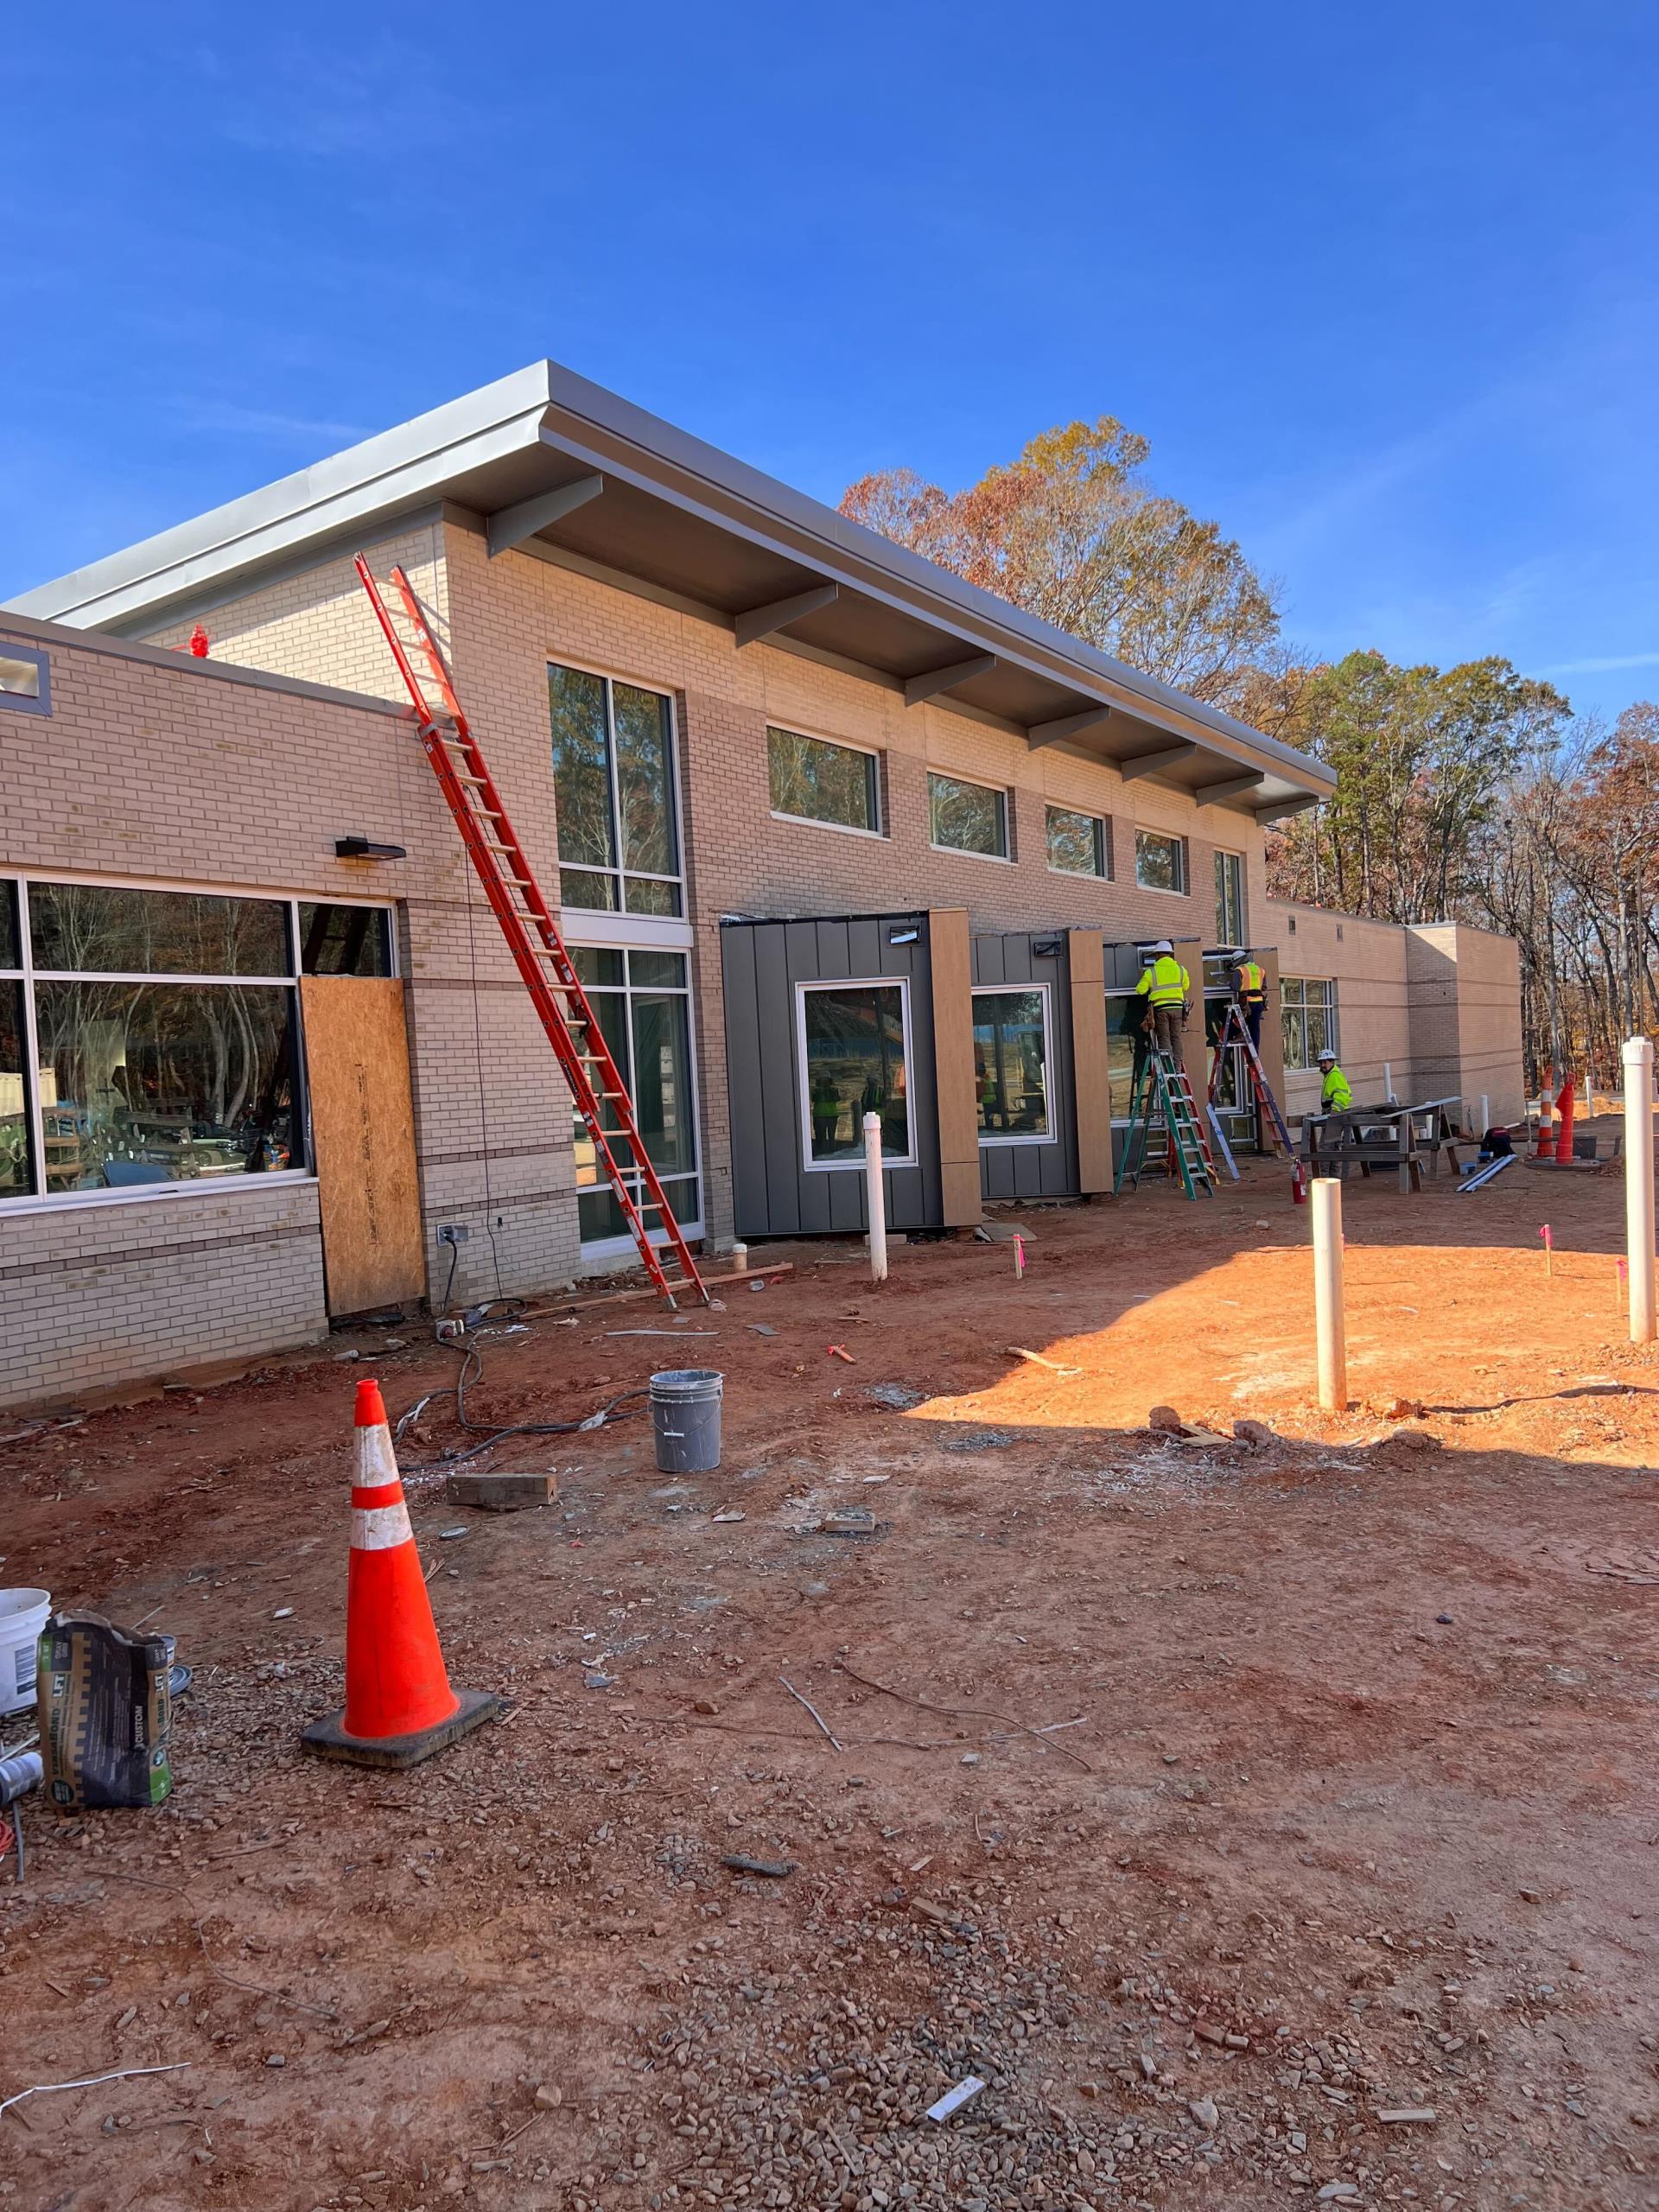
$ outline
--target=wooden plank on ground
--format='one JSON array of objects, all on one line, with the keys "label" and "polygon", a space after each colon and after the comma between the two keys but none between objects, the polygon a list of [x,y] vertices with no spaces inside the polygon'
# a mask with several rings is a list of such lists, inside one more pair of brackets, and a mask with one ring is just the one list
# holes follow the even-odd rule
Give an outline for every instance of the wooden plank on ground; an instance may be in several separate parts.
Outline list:
[{"label": "wooden plank on ground", "polygon": [[350,1314],[418,1300],[425,1290],[425,1270],[406,1032],[404,983],[396,978],[306,976],[300,984],[311,1120],[319,1185],[327,1306],[332,1314]]},{"label": "wooden plank on ground", "polygon": [[[643,1300],[658,1300],[659,1294],[647,1285],[625,1290],[588,1297],[550,1300],[522,1308],[523,1318],[531,1319],[584,1312],[597,1307]],[[704,1287],[780,1277],[795,1272],[794,1263],[779,1263],[768,1266],[754,1267],[716,1275],[702,1274]]]}]

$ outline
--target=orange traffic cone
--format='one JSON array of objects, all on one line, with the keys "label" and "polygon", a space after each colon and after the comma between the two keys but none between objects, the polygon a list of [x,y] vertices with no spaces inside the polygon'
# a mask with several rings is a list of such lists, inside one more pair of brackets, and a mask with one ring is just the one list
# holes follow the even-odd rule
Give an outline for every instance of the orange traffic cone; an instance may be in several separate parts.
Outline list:
[{"label": "orange traffic cone", "polygon": [[363,1381],[356,1388],[356,1470],[352,1492],[352,1534],[348,1577],[346,1703],[342,1711],[305,1729],[302,1743],[325,1756],[379,1768],[407,1769],[500,1712],[502,1701],[493,1694],[452,1690],[444,1666],[378,1382]]}]

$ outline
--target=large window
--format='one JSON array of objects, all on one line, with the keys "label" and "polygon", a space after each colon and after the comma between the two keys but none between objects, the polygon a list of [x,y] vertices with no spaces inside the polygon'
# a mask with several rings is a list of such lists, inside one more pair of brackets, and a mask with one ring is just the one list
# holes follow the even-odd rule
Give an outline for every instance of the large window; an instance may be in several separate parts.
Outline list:
[{"label": "large window", "polygon": [[1243,856],[1237,854],[1218,849],[1214,854],[1217,943],[1225,946],[1241,946],[1244,942],[1245,925]]},{"label": "large window", "polygon": [[770,800],[773,812],[785,817],[871,834],[880,834],[879,762],[874,753],[772,727],[767,730]]},{"label": "large window", "polygon": [[0,1200],[28,1201],[306,1170],[299,1071],[298,977],[304,973],[390,974],[392,962],[389,913],[379,908],[126,887],[0,879]]},{"label": "large window", "polygon": [[902,981],[803,984],[798,987],[798,1044],[805,1165],[818,1169],[861,1167],[864,1158],[863,1117],[874,1111],[881,1121],[883,1153],[889,1164],[914,1164],[915,1152],[908,1089],[908,994]]},{"label": "large window", "polygon": [[1040,988],[977,989],[973,992],[973,1031],[978,1123],[982,1144],[1044,1141],[1050,1140],[1048,997],[1046,990]]},{"label": "large window", "polygon": [[1127,1123],[1130,1119],[1135,1078],[1145,1052],[1146,998],[1135,993],[1108,991],[1105,1000],[1109,1054],[1109,1080],[1110,1115],[1114,1123]]},{"label": "large window", "polygon": [[1313,1069],[1322,1051],[1339,1052],[1337,988],[1335,981],[1288,977],[1281,979],[1284,1063],[1287,1071]]},{"label": "large window", "polygon": [[1010,854],[1007,793],[1005,789],[935,772],[928,777],[931,842],[937,847],[1007,860]]},{"label": "large window", "polygon": [[1184,893],[1187,887],[1185,841],[1181,837],[1137,829],[1135,840],[1136,883],[1143,888]]},{"label": "large window", "polygon": [[1103,818],[1085,812],[1050,805],[1046,810],[1047,865],[1051,870],[1103,879],[1110,874],[1110,854],[1107,826]]},{"label": "large window", "polygon": [[563,904],[568,906],[677,917],[683,910],[671,701],[664,695],[573,669],[550,665],[549,690]]},{"label": "large window", "polygon": [[[683,1232],[702,1234],[687,957],[682,951],[572,948],[570,955],[610,1052],[628,1086],[638,1128],[670,1207]],[[631,1232],[585,1124],[573,1116],[580,1234],[584,1249],[628,1240]],[[644,1211],[647,1229],[654,1234],[662,1230],[626,1146],[613,1150],[635,1204]],[[607,1131],[620,1129],[615,1110],[607,1105],[601,1118]]]}]

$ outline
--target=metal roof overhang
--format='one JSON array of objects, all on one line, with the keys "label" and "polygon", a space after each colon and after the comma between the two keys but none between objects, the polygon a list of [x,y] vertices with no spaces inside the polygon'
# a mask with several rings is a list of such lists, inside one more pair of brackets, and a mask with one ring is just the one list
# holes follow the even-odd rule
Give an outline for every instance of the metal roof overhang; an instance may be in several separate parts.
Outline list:
[{"label": "metal roof overhang", "polygon": [[486,534],[492,555],[514,550],[593,573],[736,632],[741,646],[761,639],[897,689],[913,704],[931,696],[1042,746],[1052,744],[1267,821],[1315,804],[1335,785],[1324,766],[1099,653],[551,363],[543,363],[12,603],[19,609],[86,627],[151,629],[169,614],[236,595],[255,575],[306,564],[325,544],[345,544],[439,509]]}]

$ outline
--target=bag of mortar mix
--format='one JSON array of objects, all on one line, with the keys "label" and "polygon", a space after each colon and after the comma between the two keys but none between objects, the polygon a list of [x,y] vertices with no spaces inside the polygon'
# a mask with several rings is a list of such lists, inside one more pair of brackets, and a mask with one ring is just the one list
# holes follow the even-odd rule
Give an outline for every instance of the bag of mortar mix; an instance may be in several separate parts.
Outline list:
[{"label": "bag of mortar mix", "polygon": [[171,1667],[175,1641],[167,1635],[131,1635],[90,1611],[54,1613],[41,1635],[37,1653],[37,1702],[47,1798],[61,1808],[154,1806],[169,1796],[172,1783],[168,1747],[172,1713]]}]

